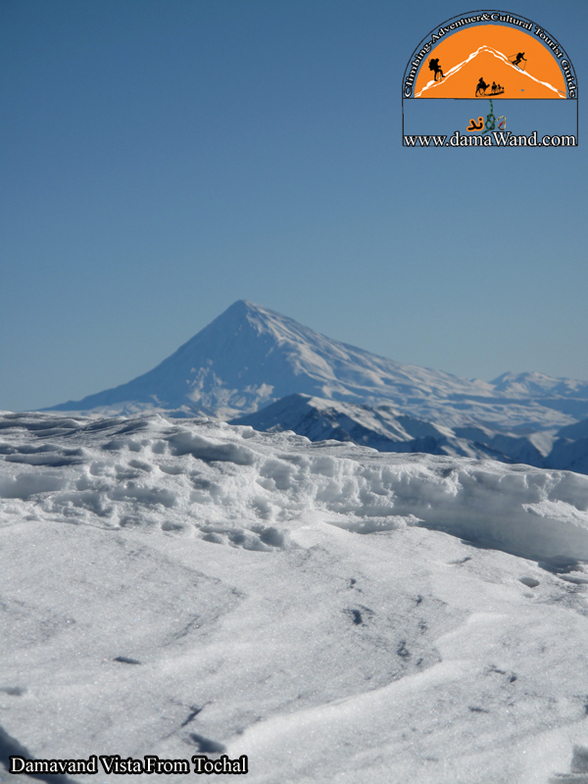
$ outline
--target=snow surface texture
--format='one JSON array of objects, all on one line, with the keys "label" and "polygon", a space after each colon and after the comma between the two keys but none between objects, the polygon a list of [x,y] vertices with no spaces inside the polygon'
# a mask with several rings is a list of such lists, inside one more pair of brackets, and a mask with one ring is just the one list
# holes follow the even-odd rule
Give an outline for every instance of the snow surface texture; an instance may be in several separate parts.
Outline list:
[{"label": "snow surface texture", "polygon": [[[84,758],[92,754],[189,759],[195,753],[249,755],[248,783],[441,784],[588,784],[588,576],[581,562],[588,561],[588,476],[446,456],[389,454],[338,442],[313,443],[292,433],[264,434],[214,421],[170,420],[160,416],[106,419],[34,414],[5,414],[0,417],[0,641],[3,665],[0,677],[0,752],[20,747],[36,758]],[[128,775],[70,776],[70,780],[117,783]],[[192,775],[164,777],[172,783],[194,779]],[[162,780],[139,774],[133,782]],[[29,779],[5,775],[12,783]]]},{"label": "snow surface texture", "polygon": [[403,413],[445,426],[484,424],[502,428],[525,427],[537,430],[562,427],[588,416],[588,383],[566,379],[554,379],[539,373],[505,374],[492,383],[462,379],[444,372],[402,364],[326,337],[288,317],[249,302],[238,301],[153,370],[119,387],[53,407],[61,411],[93,411],[104,415],[129,414],[152,410],[179,416],[205,415],[228,419],[258,410],[288,395],[299,394],[357,404],[392,404]]}]

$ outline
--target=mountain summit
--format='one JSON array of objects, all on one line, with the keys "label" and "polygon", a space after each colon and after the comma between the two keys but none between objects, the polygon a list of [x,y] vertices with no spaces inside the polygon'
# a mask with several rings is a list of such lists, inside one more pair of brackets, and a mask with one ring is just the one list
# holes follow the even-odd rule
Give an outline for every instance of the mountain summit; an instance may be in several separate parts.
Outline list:
[{"label": "mountain summit", "polygon": [[530,394],[523,383],[498,386],[479,380],[465,380],[444,372],[399,363],[329,338],[269,309],[240,299],[154,369],[121,386],[56,406],[49,410],[96,412],[104,414],[131,414],[148,410],[186,417],[204,415],[228,419],[256,411],[288,395],[301,394],[324,399],[371,405],[387,403],[404,413],[449,425],[477,422],[490,422],[500,426],[538,424],[540,428],[562,426],[588,415],[588,385],[559,386],[569,395],[550,399],[549,405],[544,406],[542,397]]},{"label": "mountain summit", "polygon": [[161,410],[181,416],[208,415],[226,418],[254,411],[289,394],[298,393],[332,399],[367,402],[382,398],[402,404],[414,399],[424,400],[430,396],[445,398],[450,394],[482,395],[491,393],[492,386],[482,381],[467,381],[445,373],[402,364],[328,338],[292,319],[247,301],[239,300],[154,369],[123,385],[74,401],[55,406],[52,410],[98,410],[104,413],[133,413],[147,409]]}]

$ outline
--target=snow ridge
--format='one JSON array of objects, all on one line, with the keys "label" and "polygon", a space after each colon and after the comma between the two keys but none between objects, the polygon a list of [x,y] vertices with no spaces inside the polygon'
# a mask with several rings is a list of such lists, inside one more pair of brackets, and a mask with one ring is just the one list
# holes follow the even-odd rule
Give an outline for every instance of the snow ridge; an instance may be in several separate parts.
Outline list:
[{"label": "snow ridge", "polygon": [[588,476],[508,465],[493,461],[423,455],[394,455],[331,440],[316,444],[292,433],[261,434],[246,426],[238,427],[208,420],[179,423],[157,416],[117,419],[62,418],[49,415],[7,415],[0,418],[0,498],[8,516],[33,508],[35,517],[112,528],[139,527],[188,534],[196,532],[207,540],[261,550],[285,546],[291,531],[308,519],[316,518],[357,533],[385,531],[418,524],[513,553],[544,560],[561,557],[588,561]]}]

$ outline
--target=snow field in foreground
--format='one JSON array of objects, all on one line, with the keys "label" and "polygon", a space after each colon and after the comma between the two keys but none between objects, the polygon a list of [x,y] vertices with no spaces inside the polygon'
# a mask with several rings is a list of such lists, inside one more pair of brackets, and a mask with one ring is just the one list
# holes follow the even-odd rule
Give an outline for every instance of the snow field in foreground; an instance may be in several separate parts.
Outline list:
[{"label": "snow field in foreground", "polygon": [[260,434],[247,427],[233,427],[213,421],[181,425],[157,416],[122,420],[69,419],[46,415],[6,415],[0,422],[0,493],[6,514],[30,514],[46,519],[122,528],[158,528],[179,534],[198,530],[206,540],[262,550],[285,546],[289,531],[310,515],[352,531],[367,533],[418,524],[518,554],[547,559],[588,560],[588,477],[572,473],[430,455],[391,455],[336,442],[313,443],[292,434]]},{"label": "snow field in foreground", "polygon": [[[582,748],[588,748],[588,634],[587,575],[578,561],[587,559],[588,477],[519,466],[419,455],[391,455],[346,445],[316,445],[294,435],[265,435],[212,422],[174,422],[158,417],[108,420],[70,419],[47,415],[5,415],[0,422],[0,654],[0,726],[35,757],[83,758],[95,753],[189,759],[195,753],[250,755],[249,783],[440,784],[587,784]],[[73,779],[118,784],[130,777],[103,775]],[[161,778],[133,775],[137,784]],[[173,784],[195,777],[165,777]],[[524,552],[528,559],[501,551]]]}]

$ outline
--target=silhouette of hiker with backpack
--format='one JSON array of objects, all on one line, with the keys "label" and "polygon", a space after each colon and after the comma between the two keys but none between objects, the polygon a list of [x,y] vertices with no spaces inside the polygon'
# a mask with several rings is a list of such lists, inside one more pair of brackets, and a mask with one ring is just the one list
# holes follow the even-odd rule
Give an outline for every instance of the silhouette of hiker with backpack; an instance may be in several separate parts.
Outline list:
[{"label": "silhouette of hiker with backpack", "polygon": [[439,58],[431,58],[429,62],[429,66],[430,70],[434,71],[434,80],[437,81],[438,74],[440,74],[442,78],[446,78],[445,77],[439,64]]}]

